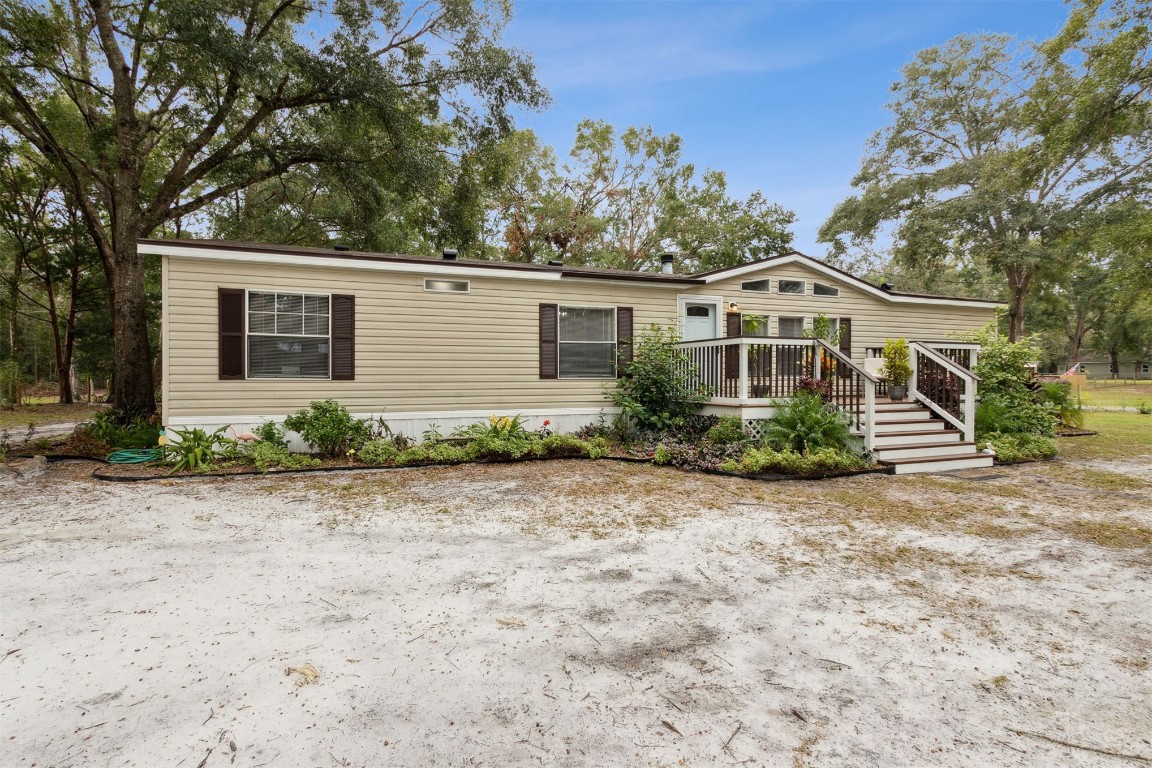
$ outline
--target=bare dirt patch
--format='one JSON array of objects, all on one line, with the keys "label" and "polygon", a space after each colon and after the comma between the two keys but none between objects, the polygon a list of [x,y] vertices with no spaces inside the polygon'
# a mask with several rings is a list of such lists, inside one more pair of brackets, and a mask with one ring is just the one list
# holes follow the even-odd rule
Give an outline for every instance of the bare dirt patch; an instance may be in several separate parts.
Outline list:
[{"label": "bare dirt patch", "polygon": [[0,673],[5,765],[513,765],[1005,765],[1117,765],[1116,758],[1082,747],[1152,758],[1149,558],[1152,554],[1152,457],[1131,457],[1122,465],[1080,461],[997,469],[1002,478],[864,476],[817,483],[765,483],[610,462],[558,462],[220,480],[173,480],[133,485],[93,482],[90,465],[64,464],[7,488],[0,515]]}]

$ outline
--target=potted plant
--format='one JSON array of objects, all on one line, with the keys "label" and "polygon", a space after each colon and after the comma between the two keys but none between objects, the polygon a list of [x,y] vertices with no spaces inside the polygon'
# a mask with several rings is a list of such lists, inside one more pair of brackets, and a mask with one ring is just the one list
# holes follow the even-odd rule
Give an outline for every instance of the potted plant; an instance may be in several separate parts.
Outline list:
[{"label": "potted plant", "polygon": [[892,401],[903,401],[907,393],[907,385],[912,375],[909,359],[909,346],[904,338],[886,340],[884,351],[884,374],[889,386],[889,396]]}]

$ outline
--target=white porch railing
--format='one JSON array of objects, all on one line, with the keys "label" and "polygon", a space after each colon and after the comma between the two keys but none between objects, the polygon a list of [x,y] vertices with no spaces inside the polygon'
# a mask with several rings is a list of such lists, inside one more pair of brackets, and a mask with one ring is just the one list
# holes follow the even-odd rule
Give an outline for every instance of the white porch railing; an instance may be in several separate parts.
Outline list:
[{"label": "white porch railing", "polygon": [[[979,377],[947,353],[948,349],[942,349],[924,342],[910,342],[909,346],[912,377],[909,383],[909,392],[912,398],[922,402],[964,433],[964,441],[972,442],[975,436],[975,414]],[[972,351],[968,359],[975,361],[977,351]]]},{"label": "white porch railing", "polygon": [[687,363],[684,373],[692,387],[709,389],[712,393],[710,404],[725,406],[764,406],[775,400],[789,397],[799,389],[804,379],[819,380],[833,402],[850,416],[854,429],[864,437],[866,450],[874,449],[874,419],[877,379],[866,372],[840,351],[820,340],[800,338],[729,337],[680,343],[678,347],[686,353]]}]

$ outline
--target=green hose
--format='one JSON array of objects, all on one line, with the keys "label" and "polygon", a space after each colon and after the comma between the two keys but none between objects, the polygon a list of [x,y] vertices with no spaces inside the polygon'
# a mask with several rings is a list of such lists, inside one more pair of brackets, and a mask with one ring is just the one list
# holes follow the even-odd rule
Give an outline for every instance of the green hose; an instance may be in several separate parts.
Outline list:
[{"label": "green hose", "polygon": [[148,449],[126,449],[114,451],[107,458],[108,463],[123,464],[136,464],[159,460],[163,457],[163,450],[159,448],[150,448]]}]

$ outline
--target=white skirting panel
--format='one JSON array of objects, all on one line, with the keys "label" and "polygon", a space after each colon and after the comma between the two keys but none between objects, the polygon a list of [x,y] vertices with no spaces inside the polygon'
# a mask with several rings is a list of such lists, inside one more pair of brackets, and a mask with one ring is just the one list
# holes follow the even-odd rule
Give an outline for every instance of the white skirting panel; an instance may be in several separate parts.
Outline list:
[{"label": "white skirting panel", "polygon": [[[620,412],[618,408],[601,408],[536,409],[512,413],[485,411],[396,412],[351,414],[355,418],[375,420],[381,416],[393,432],[420,441],[433,424],[445,438],[456,428],[487,420],[491,416],[522,416],[526,430],[538,430],[546,419],[549,423],[548,428],[555,433],[571,433],[587,425],[597,423],[602,417],[607,424]],[[252,431],[264,422],[273,421],[282,426],[287,414],[264,414],[235,416],[205,416],[172,418],[166,426],[169,431],[169,439],[179,440],[170,430],[198,427],[210,432],[225,426],[229,427],[228,436],[234,436]],[[309,449],[296,433],[287,432],[291,450],[304,452]]]}]

